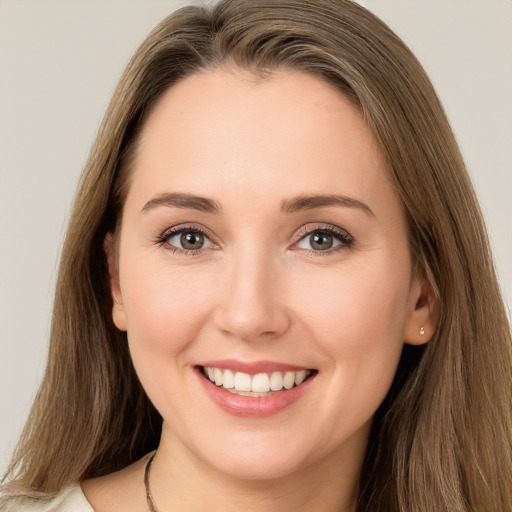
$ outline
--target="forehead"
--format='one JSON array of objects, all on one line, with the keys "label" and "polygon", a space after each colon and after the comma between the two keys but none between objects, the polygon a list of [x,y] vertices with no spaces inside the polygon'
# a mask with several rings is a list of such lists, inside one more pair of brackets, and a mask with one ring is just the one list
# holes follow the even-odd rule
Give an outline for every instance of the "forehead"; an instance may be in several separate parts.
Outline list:
[{"label": "forehead", "polygon": [[139,148],[135,158],[131,190],[143,201],[152,195],[169,191],[191,191],[210,196],[233,194],[256,201],[310,192],[322,194],[335,192],[371,196],[383,193],[382,187],[391,187],[379,147],[358,107],[332,85],[305,72],[288,70],[276,72],[264,78],[257,77],[246,71],[217,69],[195,74],[184,79],[165,92],[149,115],[141,134]]}]

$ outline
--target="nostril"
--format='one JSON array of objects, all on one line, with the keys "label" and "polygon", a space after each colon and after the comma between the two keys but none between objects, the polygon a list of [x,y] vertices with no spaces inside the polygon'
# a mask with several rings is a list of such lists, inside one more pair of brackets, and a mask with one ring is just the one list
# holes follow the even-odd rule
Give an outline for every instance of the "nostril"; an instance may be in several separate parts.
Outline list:
[{"label": "nostril", "polygon": [[214,321],[217,329],[225,334],[241,341],[251,342],[258,341],[267,341],[278,337],[284,334],[288,329],[290,325],[290,319],[285,311],[278,308],[269,311],[245,309],[240,304],[220,309],[216,313]]}]

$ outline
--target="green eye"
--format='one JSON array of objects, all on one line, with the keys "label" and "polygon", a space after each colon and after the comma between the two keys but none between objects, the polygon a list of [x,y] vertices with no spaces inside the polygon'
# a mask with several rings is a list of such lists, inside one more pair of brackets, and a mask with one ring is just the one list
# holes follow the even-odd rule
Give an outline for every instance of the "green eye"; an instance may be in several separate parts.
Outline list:
[{"label": "green eye", "polygon": [[296,245],[297,248],[316,252],[328,252],[331,250],[339,248],[348,247],[352,244],[353,240],[351,236],[346,232],[338,228],[336,230],[334,228],[323,228],[310,231],[303,236]]},{"label": "green eye", "polygon": [[334,239],[332,235],[318,232],[313,234],[309,235],[309,243],[312,249],[321,251],[323,250],[327,250],[333,247]]},{"label": "green eye", "polygon": [[204,235],[194,232],[187,232],[180,235],[180,241],[182,248],[189,250],[193,250],[202,249],[204,242]]},{"label": "green eye", "polygon": [[197,251],[213,246],[212,242],[200,231],[188,229],[174,234],[167,239],[166,243],[177,249],[188,251]]}]

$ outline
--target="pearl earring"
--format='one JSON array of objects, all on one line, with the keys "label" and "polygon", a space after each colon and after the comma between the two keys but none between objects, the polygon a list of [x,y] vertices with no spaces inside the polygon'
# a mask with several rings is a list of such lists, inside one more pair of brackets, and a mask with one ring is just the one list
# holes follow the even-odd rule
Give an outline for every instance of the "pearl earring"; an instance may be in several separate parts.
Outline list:
[{"label": "pearl earring", "polygon": [[419,330],[420,335],[424,335],[425,333],[425,331],[424,326],[421,326],[420,331]]}]

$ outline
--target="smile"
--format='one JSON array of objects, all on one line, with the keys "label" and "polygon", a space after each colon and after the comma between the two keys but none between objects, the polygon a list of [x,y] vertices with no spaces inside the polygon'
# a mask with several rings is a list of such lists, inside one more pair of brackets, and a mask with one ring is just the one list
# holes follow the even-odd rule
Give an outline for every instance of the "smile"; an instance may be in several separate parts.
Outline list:
[{"label": "smile", "polygon": [[249,418],[259,418],[268,417],[279,413],[290,407],[302,397],[313,386],[319,371],[315,369],[280,362],[266,361],[247,362],[231,359],[204,361],[194,366],[194,370],[205,393],[220,409],[231,415]]},{"label": "smile", "polygon": [[201,370],[203,374],[209,381],[222,388],[234,394],[242,396],[260,397],[269,396],[275,393],[291,389],[302,384],[306,379],[312,375],[313,370],[286,371],[275,371],[268,373],[258,373],[253,375],[239,371],[235,372],[229,369],[223,369],[215,367],[209,367],[203,366]]}]

